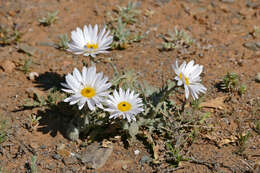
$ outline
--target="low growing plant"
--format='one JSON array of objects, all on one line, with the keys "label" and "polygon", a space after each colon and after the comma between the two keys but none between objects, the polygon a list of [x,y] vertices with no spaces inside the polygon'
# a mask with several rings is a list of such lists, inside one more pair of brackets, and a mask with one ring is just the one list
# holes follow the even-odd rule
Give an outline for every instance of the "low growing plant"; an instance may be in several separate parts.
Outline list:
[{"label": "low growing plant", "polygon": [[7,134],[5,130],[7,122],[6,120],[2,120],[1,122],[0,120],[0,144],[4,142],[7,138]]},{"label": "low growing plant", "polygon": [[226,73],[226,74],[221,81],[219,85],[221,90],[227,92],[233,93],[236,92],[240,95],[242,96],[247,90],[247,88],[245,84],[241,84],[240,77],[239,75],[233,72],[230,72]]},{"label": "low growing plant", "polygon": [[30,69],[32,64],[33,64],[33,60],[31,56],[29,56],[26,60],[25,58],[23,65],[20,66],[20,70],[24,72],[26,74],[30,72],[32,70]]},{"label": "low growing plant", "polygon": [[33,155],[31,160],[30,167],[30,172],[33,173],[37,173],[37,156]]},{"label": "low growing plant", "polygon": [[44,17],[38,20],[40,24],[41,25],[45,26],[49,26],[53,24],[58,18],[57,16],[59,12],[60,11],[54,11],[56,12],[49,13],[48,12],[47,17]]},{"label": "low growing plant", "polygon": [[131,43],[135,42],[139,42],[143,37],[141,33],[132,33],[127,27],[126,23],[123,23],[121,19],[122,18],[119,18],[116,26],[112,27],[112,33],[114,37],[114,40],[112,44],[112,48],[117,49],[126,49]]},{"label": "low growing plant", "polygon": [[165,35],[163,37],[164,41],[161,48],[159,49],[168,51],[171,50],[181,48],[186,48],[190,47],[194,44],[195,40],[193,39],[192,38],[186,31],[182,29],[180,31],[177,27],[174,28],[174,32],[169,32]]},{"label": "low growing plant", "polygon": [[132,23],[138,22],[137,21],[136,17],[140,14],[140,10],[137,9],[137,3],[135,2],[129,2],[127,6],[126,7],[122,7],[118,6],[117,15],[121,17],[119,18],[122,18],[122,21],[127,24]]},{"label": "low growing plant", "polygon": [[20,40],[22,35],[21,32],[20,32],[16,30],[14,30],[14,31],[7,28],[1,27],[0,25],[0,45],[4,45],[2,46],[13,44],[17,44]]},{"label": "low growing plant", "polygon": [[69,39],[67,34],[62,34],[64,35],[59,35],[59,43],[57,44],[57,48],[63,50],[65,50],[69,48],[68,45],[68,44],[70,41],[70,39]]},{"label": "low growing plant", "polygon": [[232,72],[230,73],[228,72],[224,77],[222,80],[221,85],[220,84],[221,89],[228,92],[233,91],[236,89],[239,83],[239,75],[236,75],[238,74]]},{"label": "low growing plant", "polygon": [[[161,135],[169,140],[173,140],[172,137],[176,135],[176,129],[189,129],[187,132],[182,134],[184,139],[181,143],[187,140],[191,141],[194,138],[195,126],[200,126],[209,115],[204,115],[199,118],[187,120],[187,118],[181,118],[185,108],[185,105],[191,93],[192,99],[198,99],[198,94],[206,92],[206,88],[201,84],[196,82],[200,78],[193,78],[194,73],[187,73],[184,68],[191,68],[193,72],[197,71],[196,75],[200,75],[202,71],[202,66],[198,65],[194,66],[194,61],[187,63],[183,63],[183,69],[180,69],[177,62],[173,68],[177,76],[175,78],[178,82],[170,80],[161,88],[157,89],[148,85],[140,81],[137,74],[131,71],[121,73],[115,70],[114,76],[110,83],[107,78],[101,73],[96,73],[96,68],[93,66],[88,68],[84,67],[81,73],[76,67],[72,74],[65,75],[66,83],[61,84],[65,87],[63,91],[73,94],[63,101],[73,104],[77,104],[80,111],[79,116],[72,120],[67,131],[67,136],[72,140],[78,140],[80,133],[89,137],[91,141],[98,137],[105,134],[105,129],[114,128],[114,133],[124,136],[130,142],[136,139],[136,135],[140,135],[147,139],[153,150],[154,160],[158,159],[157,145],[153,138],[154,133]],[[185,100],[182,105],[177,105],[175,100],[170,97],[179,91],[181,85],[185,86]],[[193,85],[197,85],[196,90],[192,89]]]},{"label": "low growing plant", "polygon": [[136,3],[129,2],[127,7],[118,7],[118,11],[117,9],[115,15],[108,13],[107,16],[109,19],[108,25],[112,32],[114,39],[112,44],[112,48],[117,49],[126,49],[131,43],[136,42],[140,41],[143,37],[142,33],[141,32],[131,31],[130,29],[130,25],[132,25],[137,22],[137,17],[140,12],[137,8],[137,7]]},{"label": "low growing plant", "polygon": [[36,130],[39,125],[39,119],[40,121],[42,117],[40,116],[37,117],[36,115],[32,114],[33,115],[29,115],[29,128],[28,126],[29,130],[29,131],[33,131]]}]

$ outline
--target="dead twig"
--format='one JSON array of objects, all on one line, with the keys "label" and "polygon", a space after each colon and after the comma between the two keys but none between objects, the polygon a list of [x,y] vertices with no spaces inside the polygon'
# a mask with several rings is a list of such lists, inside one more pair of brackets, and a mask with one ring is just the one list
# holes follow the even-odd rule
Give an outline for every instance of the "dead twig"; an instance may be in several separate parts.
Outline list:
[{"label": "dead twig", "polygon": [[217,163],[213,162],[210,162],[196,159],[192,157],[189,157],[187,161],[191,163],[193,163],[203,165],[207,167],[211,170],[217,171],[216,167]]},{"label": "dead twig", "polygon": [[205,161],[197,159],[196,159],[193,157],[188,157],[186,161],[189,161],[187,162],[198,164],[203,165],[207,167],[212,171],[218,171],[218,169],[216,168],[221,167],[226,168],[232,171],[233,172],[234,172],[234,168],[228,166],[223,164],[224,163],[213,162]]},{"label": "dead twig", "polygon": [[167,169],[166,172],[172,172],[182,169],[184,169],[184,167],[182,166],[180,167]]},{"label": "dead twig", "polygon": [[164,127],[161,127],[162,129],[168,131],[169,132],[173,132],[179,129],[186,128],[192,128],[197,127],[198,128],[199,127],[207,129],[211,129],[211,127],[204,126],[198,125],[194,125],[187,124],[183,125],[176,127],[172,130]]}]

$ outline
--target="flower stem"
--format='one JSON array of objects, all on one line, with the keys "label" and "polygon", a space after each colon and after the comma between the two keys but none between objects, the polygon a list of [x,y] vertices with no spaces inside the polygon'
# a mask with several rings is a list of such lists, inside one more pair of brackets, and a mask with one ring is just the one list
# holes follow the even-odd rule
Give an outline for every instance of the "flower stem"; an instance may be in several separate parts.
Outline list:
[{"label": "flower stem", "polygon": [[162,97],[161,96],[160,100],[157,105],[161,102],[164,101],[168,96],[169,98],[170,93],[174,90],[176,89],[177,85],[174,86],[170,89],[166,91]]},{"label": "flower stem", "polygon": [[155,108],[155,109],[152,114],[151,117],[151,119],[155,118],[156,114],[160,107],[161,106],[161,102],[163,102],[168,96],[169,98],[170,93],[178,87],[179,86],[175,85],[173,87],[168,90],[165,91],[163,95],[162,97],[161,95],[161,97]]}]

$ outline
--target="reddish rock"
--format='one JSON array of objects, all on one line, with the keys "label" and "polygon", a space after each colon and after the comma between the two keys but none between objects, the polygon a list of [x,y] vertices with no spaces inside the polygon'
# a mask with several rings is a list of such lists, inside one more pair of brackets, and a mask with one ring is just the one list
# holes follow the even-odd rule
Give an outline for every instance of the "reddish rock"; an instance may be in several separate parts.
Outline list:
[{"label": "reddish rock", "polygon": [[12,72],[15,68],[16,67],[14,63],[8,60],[5,60],[1,62],[0,66],[3,71],[8,73]]}]

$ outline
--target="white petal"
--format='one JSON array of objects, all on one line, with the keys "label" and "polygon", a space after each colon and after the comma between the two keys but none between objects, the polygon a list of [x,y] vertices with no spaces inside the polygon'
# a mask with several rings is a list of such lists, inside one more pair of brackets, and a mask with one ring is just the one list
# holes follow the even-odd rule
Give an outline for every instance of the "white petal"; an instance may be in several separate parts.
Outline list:
[{"label": "white petal", "polygon": [[93,43],[97,43],[98,30],[98,26],[96,23],[94,27],[93,39]]},{"label": "white petal", "polygon": [[87,26],[85,24],[83,31],[84,30],[85,45],[86,44],[90,42],[90,40],[91,40],[89,31]]},{"label": "white petal", "polygon": [[76,30],[71,32],[71,37],[72,39],[78,46],[83,47],[84,46],[84,42],[85,42],[82,30],[80,28],[76,28]]},{"label": "white petal", "polygon": [[182,80],[178,80],[177,85],[180,86],[184,83],[183,82]]},{"label": "white petal", "polygon": [[95,104],[92,99],[87,99],[87,103],[90,110],[93,111],[95,110]]},{"label": "white petal", "polygon": [[96,53],[90,53],[91,57],[95,58],[96,57]]},{"label": "white petal", "polygon": [[98,37],[97,43],[100,44],[100,42],[102,39],[106,30],[105,27],[99,32]]},{"label": "white petal", "polygon": [[82,98],[79,102],[78,104],[79,110],[81,110],[85,104],[87,100],[86,98]]},{"label": "white petal", "polygon": [[74,93],[76,92],[70,89],[60,89],[63,91],[69,93]]},{"label": "white petal", "polygon": [[194,60],[191,61],[187,64],[184,72],[185,74],[189,74],[189,73],[193,66],[194,62]]},{"label": "white petal", "polygon": [[88,30],[89,32],[90,40],[90,44],[94,44],[93,40],[94,34],[94,32],[91,25],[89,24]]},{"label": "white petal", "polygon": [[69,85],[68,85],[65,83],[60,83],[61,85],[62,86],[66,88],[70,89]]},{"label": "white petal", "polygon": [[185,91],[185,98],[188,99],[189,95],[189,89],[187,85],[184,85]]},{"label": "white petal", "polygon": [[82,78],[80,73],[78,69],[76,68],[74,68],[73,74],[73,78],[74,76],[78,81],[79,82],[83,83],[82,82]]},{"label": "white petal", "polygon": [[184,61],[181,65],[179,69],[180,69],[181,72],[184,72],[186,65],[186,61]]},{"label": "white petal", "polygon": [[67,74],[69,75],[66,75],[65,79],[67,83],[70,88],[71,89],[75,91],[79,90],[80,86],[80,83],[75,79],[74,78],[71,74]]}]

